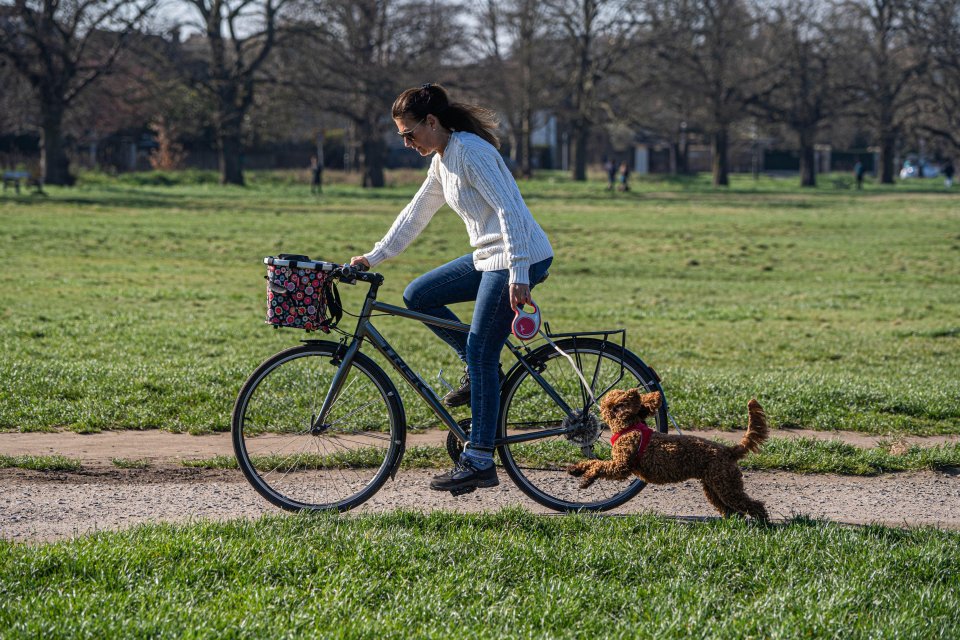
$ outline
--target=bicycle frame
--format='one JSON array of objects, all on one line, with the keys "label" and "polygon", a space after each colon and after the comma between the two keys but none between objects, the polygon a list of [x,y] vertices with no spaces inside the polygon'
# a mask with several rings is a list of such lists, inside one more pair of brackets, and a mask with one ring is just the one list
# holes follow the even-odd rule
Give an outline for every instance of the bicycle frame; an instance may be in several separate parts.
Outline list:
[{"label": "bicycle frame", "polygon": [[[371,314],[376,313],[410,319],[436,326],[468,333],[471,325],[442,319],[378,301],[375,296],[384,278],[378,274],[364,274],[358,278],[370,284],[353,336],[340,360],[340,365],[333,377],[329,391],[313,424],[314,428],[321,425],[340,393],[349,367],[364,340],[368,340],[391,364],[399,374],[427,404],[446,427],[450,429],[461,442],[468,441],[468,435],[446,409],[431,387],[409,366],[370,322]],[[573,417],[574,411],[543,377],[524,358],[520,348],[508,340],[507,347],[518,361],[567,415]],[[494,439],[494,447],[566,434],[576,429],[575,425]]]}]

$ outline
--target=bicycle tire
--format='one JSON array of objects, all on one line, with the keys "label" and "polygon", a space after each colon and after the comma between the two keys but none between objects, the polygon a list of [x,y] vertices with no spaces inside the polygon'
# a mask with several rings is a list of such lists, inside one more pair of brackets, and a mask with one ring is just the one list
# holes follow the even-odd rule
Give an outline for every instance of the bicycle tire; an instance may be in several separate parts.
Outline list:
[{"label": "bicycle tire", "polygon": [[376,363],[360,352],[355,355],[345,381],[324,425],[312,428],[333,376],[340,365],[341,344],[326,341],[313,341],[279,352],[262,363],[245,382],[237,398],[232,415],[232,441],[237,461],[246,478],[259,494],[276,506],[292,511],[346,511],[361,504],[375,494],[387,479],[395,474],[403,455],[406,431],[405,415],[400,397],[392,381]]},{"label": "bicycle tire", "polygon": [[[498,453],[501,463],[516,486],[537,503],[557,511],[604,511],[621,505],[640,493],[646,483],[634,476],[625,481],[600,480],[587,489],[579,489],[580,480],[566,473],[567,465],[589,456],[609,457],[609,430],[599,417],[598,407],[594,405],[588,413],[594,418],[581,421],[584,427],[574,440],[567,436],[554,436],[517,444],[498,446]],[[615,343],[594,338],[571,337],[556,341],[557,346],[572,357],[588,381],[598,401],[611,388],[641,387],[649,391],[662,391],[658,376],[639,357]],[[510,371],[502,389],[498,428],[499,437],[531,432],[536,429],[554,429],[561,426],[566,415],[523,366],[518,364]],[[567,359],[550,344],[544,344],[525,356],[525,360],[547,380],[573,409],[582,411],[588,400],[582,383]],[[656,429],[665,434],[668,429],[665,401],[653,419]],[[624,378],[617,381],[622,361]],[[583,449],[591,439],[594,443]]]}]

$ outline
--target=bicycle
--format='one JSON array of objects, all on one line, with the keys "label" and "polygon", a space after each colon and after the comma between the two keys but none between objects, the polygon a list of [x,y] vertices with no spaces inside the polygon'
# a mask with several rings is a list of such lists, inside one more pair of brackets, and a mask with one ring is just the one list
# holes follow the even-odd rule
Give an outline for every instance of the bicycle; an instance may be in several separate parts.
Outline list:
[{"label": "bicycle", "polygon": [[[468,332],[471,326],[430,316],[376,300],[384,278],[381,274],[323,261],[310,261],[308,266],[343,284],[365,283],[369,286],[353,333],[342,331],[341,341],[308,339],[265,360],[241,387],[232,415],[232,441],[239,466],[256,491],[273,504],[287,510],[345,511],[364,503],[397,474],[406,448],[406,417],[399,392],[387,373],[360,349],[367,343],[375,347],[448,429],[446,448],[451,460],[457,460],[469,435],[469,420],[458,422],[420,375],[413,371],[370,321],[372,317],[386,315]],[[626,329],[553,334],[546,323],[535,341],[506,344],[515,360],[501,383],[501,399],[495,444],[500,464],[519,489],[537,503],[558,511],[600,511],[617,507],[637,495],[646,484],[638,478],[597,483],[585,490],[564,469],[585,457],[609,457],[611,449],[596,404],[610,389],[636,387],[663,392],[658,374],[625,347]],[[668,414],[665,397],[654,427],[665,434]],[[266,264],[282,264],[283,260],[267,257]]]}]

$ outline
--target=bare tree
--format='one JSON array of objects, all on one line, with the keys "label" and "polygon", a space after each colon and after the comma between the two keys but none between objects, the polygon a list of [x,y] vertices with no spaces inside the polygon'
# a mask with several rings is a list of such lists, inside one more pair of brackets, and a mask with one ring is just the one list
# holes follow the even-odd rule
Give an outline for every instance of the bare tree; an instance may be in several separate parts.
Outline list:
[{"label": "bare tree", "polygon": [[800,151],[801,186],[814,187],[816,182],[815,143],[824,123],[838,116],[851,101],[851,93],[846,89],[853,80],[849,75],[857,70],[848,64],[850,57],[843,52],[833,24],[835,17],[820,0],[789,0],[772,8],[764,34],[764,47],[760,57],[769,65],[770,76],[750,102],[753,110],[773,123],[785,125],[796,135]]},{"label": "bare tree", "polygon": [[362,151],[363,183],[364,187],[381,187],[385,185],[384,170],[386,151],[385,135],[391,125],[390,108],[395,97],[407,86],[440,80],[444,60],[454,45],[463,41],[462,31],[455,19],[459,6],[426,1],[378,0],[306,0],[300,6],[300,21],[297,39],[284,48],[280,64],[289,72],[294,70],[298,92],[302,99],[316,108],[342,116],[352,122]]},{"label": "bare tree", "polygon": [[648,0],[645,4],[653,32],[655,51],[675,90],[699,98],[705,119],[703,123],[711,140],[713,185],[724,186],[729,185],[728,150],[731,126],[744,116],[747,103],[752,99],[767,70],[758,57],[755,12],[744,0]]},{"label": "bare tree", "polygon": [[9,60],[15,70],[30,83],[38,98],[41,135],[41,173],[46,184],[67,185],[73,182],[63,140],[63,126],[64,116],[75,100],[102,75],[108,72],[129,40],[156,5],[156,0],[108,0],[104,1],[56,0],[15,0],[13,5],[0,14],[0,55]]},{"label": "bare tree", "polygon": [[0,94],[0,132],[6,134],[12,132],[21,133],[36,127],[36,119],[34,115],[38,112],[36,95],[28,81],[15,70],[6,58],[0,57],[0,86],[3,90]]},{"label": "bare tree", "polygon": [[929,50],[931,64],[922,78],[923,89],[920,93],[922,110],[916,129],[945,141],[952,147],[953,153],[960,153],[960,0],[912,0],[910,7],[910,18],[908,25],[914,40],[923,42],[925,50]]},{"label": "bare tree", "polygon": [[513,159],[521,174],[528,178],[532,176],[532,137],[535,110],[544,103],[548,56],[539,55],[545,46],[545,7],[539,0],[488,0],[480,6],[477,14],[478,30],[477,39],[482,60],[478,65],[486,92],[494,97],[495,106],[504,116],[509,129]]},{"label": "bare tree", "polygon": [[591,132],[602,112],[599,103],[602,82],[624,56],[631,44],[638,25],[636,14],[637,3],[626,0],[546,0],[548,20],[556,24],[562,39],[561,59],[556,61],[556,70],[561,74],[560,81],[565,85],[568,102],[569,125],[572,131],[572,153],[573,159],[572,176],[574,180],[586,180],[587,147]]},{"label": "bare tree", "polygon": [[659,35],[648,25],[642,23],[620,64],[611,71],[599,104],[606,115],[606,123],[612,132],[619,132],[621,140],[625,140],[623,132],[628,131],[635,136],[670,142],[670,173],[689,174],[689,142],[703,136],[704,124],[708,119],[699,94],[690,91],[691,83],[677,81],[678,70],[657,56],[658,47],[662,46]]},{"label": "bare tree", "polygon": [[917,113],[918,106],[916,81],[927,69],[930,63],[929,52],[923,43],[914,39],[907,28],[908,0],[847,0],[840,4],[843,14],[850,17],[846,25],[850,46],[860,54],[851,60],[860,70],[858,87],[861,99],[852,114],[868,121],[875,130],[880,145],[880,182],[886,184],[893,184],[895,175],[894,160],[897,142]]},{"label": "bare tree", "polygon": [[194,25],[203,31],[207,46],[207,56],[203,67],[193,69],[188,81],[207,94],[214,105],[213,122],[217,144],[221,184],[244,185],[242,160],[244,120],[255,99],[255,90],[260,79],[259,73],[277,42],[280,31],[281,12],[289,0],[182,0],[198,14],[199,21]]}]

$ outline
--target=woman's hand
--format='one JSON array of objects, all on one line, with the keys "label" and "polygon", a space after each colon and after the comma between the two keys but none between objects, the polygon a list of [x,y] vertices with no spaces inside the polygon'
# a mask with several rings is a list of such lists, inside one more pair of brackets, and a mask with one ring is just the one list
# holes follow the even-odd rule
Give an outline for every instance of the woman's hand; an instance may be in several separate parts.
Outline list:
[{"label": "woman's hand", "polygon": [[531,294],[529,284],[514,283],[510,285],[510,301],[512,309],[515,311],[521,306],[525,304],[532,304]]},{"label": "woman's hand", "polygon": [[355,266],[358,264],[363,264],[368,270],[371,268],[368,260],[363,256],[355,256],[350,259],[350,265]]}]

